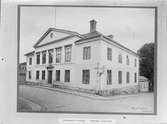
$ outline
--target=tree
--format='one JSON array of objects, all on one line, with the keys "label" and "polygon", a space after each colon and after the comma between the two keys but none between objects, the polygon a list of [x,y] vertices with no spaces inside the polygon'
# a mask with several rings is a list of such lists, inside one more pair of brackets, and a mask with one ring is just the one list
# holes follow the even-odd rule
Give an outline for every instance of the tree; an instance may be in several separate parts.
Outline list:
[{"label": "tree", "polygon": [[149,91],[153,91],[154,89],[154,43],[147,43],[143,45],[137,52],[140,58],[140,75],[143,76],[147,77],[150,80],[149,85]]}]

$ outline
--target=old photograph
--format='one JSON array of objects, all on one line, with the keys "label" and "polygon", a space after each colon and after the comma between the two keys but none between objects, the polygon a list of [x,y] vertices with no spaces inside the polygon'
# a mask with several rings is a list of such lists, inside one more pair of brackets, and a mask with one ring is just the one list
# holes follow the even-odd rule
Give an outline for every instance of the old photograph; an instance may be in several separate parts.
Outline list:
[{"label": "old photograph", "polygon": [[18,45],[18,79],[17,88],[18,92],[17,97],[17,112],[28,112],[79,113],[122,114],[155,114],[156,108],[156,44],[157,46],[156,37],[156,8],[152,7],[133,7],[99,6],[30,6],[18,6],[18,34],[19,38]]}]

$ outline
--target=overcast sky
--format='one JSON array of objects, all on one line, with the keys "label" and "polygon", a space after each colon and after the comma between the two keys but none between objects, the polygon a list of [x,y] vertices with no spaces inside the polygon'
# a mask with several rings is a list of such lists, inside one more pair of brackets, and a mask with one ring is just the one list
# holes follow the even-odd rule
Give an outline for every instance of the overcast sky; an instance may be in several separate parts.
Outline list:
[{"label": "overcast sky", "polygon": [[90,29],[89,21],[94,18],[97,22],[97,30],[105,35],[110,35],[110,34],[114,35],[114,40],[123,45],[136,52],[142,45],[148,42],[154,42],[154,9],[129,8],[95,8],[63,7],[23,7],[21,8],[20,29],[20,62],[25,62],[26,60],[24,54],[33,50],[33,46],[41,36],[45,33],[48,28],[52,27],[69,30],[77,32],[81,34],[88,33]]}]

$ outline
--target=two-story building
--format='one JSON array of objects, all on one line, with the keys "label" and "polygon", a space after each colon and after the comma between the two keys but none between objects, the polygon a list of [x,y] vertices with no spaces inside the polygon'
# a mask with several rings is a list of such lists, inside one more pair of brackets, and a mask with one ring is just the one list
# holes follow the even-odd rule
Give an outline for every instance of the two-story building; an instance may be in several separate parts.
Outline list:
[{"label": "two-story building", "polygon": [[120,44],[113,39],[113,35],[106,36],[96,30],[96,21],[91,19],[90,24],[90,32],[86,34],[82,35],[78,33],[61,29],[49,28],[43,36],[35,43],[34,48],[35,50],[29,53],[25,54],[27,58],[27,76],[25,81],[37,83],[52,84],[66,88],[69,88],[95,92],[106,95],[125,93],[133,93],[138,91],[138,85],[139,63],[139,58],[136,53]]}]

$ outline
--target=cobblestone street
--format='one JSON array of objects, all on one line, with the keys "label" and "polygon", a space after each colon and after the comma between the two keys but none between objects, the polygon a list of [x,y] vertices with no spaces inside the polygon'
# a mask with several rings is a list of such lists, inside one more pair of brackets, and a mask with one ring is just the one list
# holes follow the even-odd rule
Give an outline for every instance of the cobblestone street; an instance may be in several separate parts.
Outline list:
[{"label": "cobblestone street", "polygon": [[[121,95],[105,98],[100,97],[96,96],[92,96],[89,94],[87,94],[87,97],[81,95],[73,94],[66,92],[62,92],[44,88],[34,87],[30,86],[20,85],[19,88],[19,98],[25,99],[25,101],[29,100],[30,101],[41,106],[41,108],[46,108],[45,111],[49,111],[60,112],[64,111],[73,112],[112,112],[135,113],[151,113],[153,112],[154,104],[153,105],[154,101],[153,93],[142,93],[130,95]],[[34,107],[35,106],[31,107],[34,108]],[[90,95],[91,97],[88,96]]]}]

